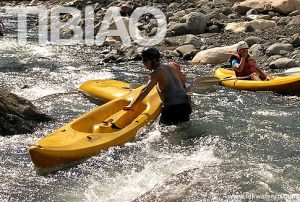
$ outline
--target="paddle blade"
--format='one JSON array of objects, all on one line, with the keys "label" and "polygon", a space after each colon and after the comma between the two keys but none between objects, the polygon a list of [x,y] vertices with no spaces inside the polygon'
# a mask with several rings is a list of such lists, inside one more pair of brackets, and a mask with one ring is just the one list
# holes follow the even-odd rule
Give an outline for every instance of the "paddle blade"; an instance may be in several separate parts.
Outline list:
[{"label": "paddle blade", "polygon": [[202,77],[197,79],[196,79],[194,83],[196,87],[206,87],[219,84],[220,83],[220,79],[216,77]]},{"label": "paddle blade", "polygon": [[300,67],[293,67],[295,68],[286,69],[288,70],[284,71],[285,74],[290,75],[296,74],[300,74]]}]

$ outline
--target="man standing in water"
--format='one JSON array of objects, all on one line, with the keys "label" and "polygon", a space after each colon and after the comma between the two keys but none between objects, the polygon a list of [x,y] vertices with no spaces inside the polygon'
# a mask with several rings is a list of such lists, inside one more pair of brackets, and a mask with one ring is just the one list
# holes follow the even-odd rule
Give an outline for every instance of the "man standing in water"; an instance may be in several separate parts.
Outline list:
[{"label": "man standing in water", "polygon": [[0,36],[3,36],[4,34],[4,25],[2,21],[0,19]]},{"label": "man standing in water", "polygon": [[161,113],[160,124],[173,125],[179,124],[183,122],[189,121],[190,115],[192,110],[189,97],[187,96],[186,91],[188,87],[186,84],[186,79],[180,70],[179,66],[175,63],[166,64],[162,64],[160,60],[160,54],[158,50],[154,48],[149,47],[144,49],[142,53],[143,63],[146,68],[151,71],[149,80],[145,88],[141,92],[137,98],[131,102],[128,106],[124,106],[124,110],[132,110],[133,106],[137,103],[143,100],[156,84],[157,85],[157,89],[163,104],[163,107]]}]

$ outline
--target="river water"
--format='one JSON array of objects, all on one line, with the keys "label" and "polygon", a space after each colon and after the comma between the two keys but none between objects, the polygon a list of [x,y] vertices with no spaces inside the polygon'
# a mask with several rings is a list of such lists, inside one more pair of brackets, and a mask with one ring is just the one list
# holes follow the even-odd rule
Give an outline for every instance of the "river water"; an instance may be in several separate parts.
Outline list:
[{"label": "river water", "polygon": [[[52,172],[41,173],[34,167],[27,150],[29,146],[56,129],[95,107],[95,105],[79,94],[54,95],[46,98],[41,98],[46,95],[75,91],[82,82],[92,79],[115,79],[130,82],[146,83],[147,79],[146,71],[139,62],[100,65],[99,53],[104,49],[79,46],[60,47],[56,46],[39,46],[36,41],[34,32],[29,33],[29,44],[25,47],[18,46],[16,39],[16,19],[2,14],[8,34],[0,42],[0,72],[1,88],[12,92],[31,100],[39,109],[55,118],[53,122],[40,124],[33,134],[28,134],[0,137],[0,201],[131,201],[156,187],[163,186],[167,180],[183,172],[193,172],[201,169],[193,177],[193,183],[187,185],[177,178],[177,185],[186,191],[177,191],[168,196],[156,193],[158,201],[222,201],[231,196],[239,196],[245,198],[235,198],[235,202],[248,200],[257,201],[260,196],[278,197],[274,201],[300,201],[299,194],[297,199],[292,196],[300,193],[300,140],[299,136],[300,122],[299,118],[300,98],[295,96],[282,96],[269,92],[254,92],[238,91],[219,86],[203,90],[193,89],[204,96],[193,96],[194,108],[190,122],[179,126],[161,127],[156,121],[138,132],[136,139],[121,146],[110,148],[78,164]],[[192,83],[196,77],[212,75],[212,67],[198,68],[182,62],[182,69]]]}]

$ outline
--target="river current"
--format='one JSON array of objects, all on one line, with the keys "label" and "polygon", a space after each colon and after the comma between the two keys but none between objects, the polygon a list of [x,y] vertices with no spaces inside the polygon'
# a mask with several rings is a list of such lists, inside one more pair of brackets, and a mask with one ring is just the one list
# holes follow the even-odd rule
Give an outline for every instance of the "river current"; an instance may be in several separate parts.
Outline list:
[{"label": "river current", "polygon": [[[299,136],[300,122],[300,98],[296,96],[283,96],[268,92],[256,92],[238,91],[220,86],[203,89],[193,89],[204,96],[193,96],[194,107],[190,122],[179,126],[161,127],[157,121],[139,131],[135,139],[121,146],[110,148],[93,157],[74,165],[51,172],[41,173],[34,167],[27,150],[29,146],[56,129],[97,106],[78,93],[58,94],[76,91],[81,83],[93,79],[114,79],[141,84],[147,81],[147,72],[139,62],[101,64],[98,54],[106,48],[80,46],[39,46],[36,41],[34,32],[29,33],[27,46],[21,47],[16,43],[16,18],[2,14],[7,33],[0,41],[0,88],[24,97],[32,101],[39,109],[56,119],[52,122],[40,124],[34,133],[0,137],[0,201],[131,201],[156,187],[163,186],[167,180],[183,172],[195,173],[192,183],[188,185],[178,178],[177,183],[186,191],[177,191],[170,195],[157,199],[161,201],[223,201],[235,196],[236,201],[256,200],[260,197],[277,197],[274,201],[300,201],[300,140]],[[181,62],[182,69],[192,84],[197,77],[212,75],[213,68],[209,66],[202,68]],[[42,97],[51,94],[56,94],[46,98]],[[298,199],[293,197],[298,193]]]}]

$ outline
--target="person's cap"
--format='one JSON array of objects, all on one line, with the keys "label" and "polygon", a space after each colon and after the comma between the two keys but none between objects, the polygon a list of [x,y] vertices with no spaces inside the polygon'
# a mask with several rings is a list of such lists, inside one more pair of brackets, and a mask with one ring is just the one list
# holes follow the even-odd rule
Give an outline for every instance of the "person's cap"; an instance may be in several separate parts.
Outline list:
[{"label": "person's cap", "polygon": [[238,43],[237,50],[244,49],[249,49],[249,48],[248,44],[244,41],[241,41]]}]

